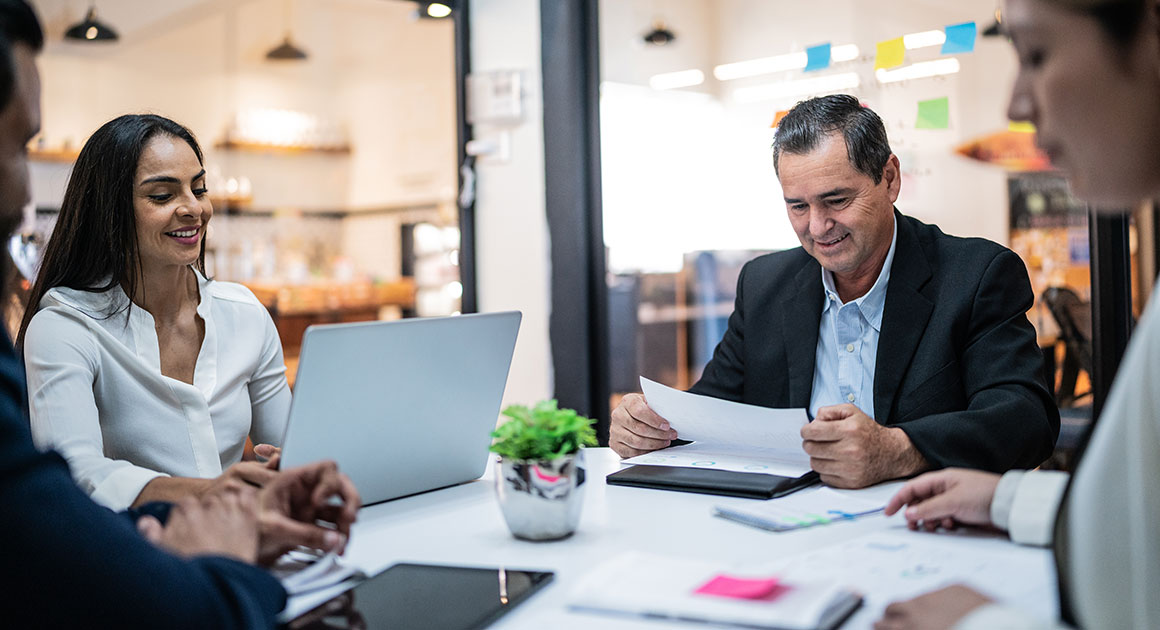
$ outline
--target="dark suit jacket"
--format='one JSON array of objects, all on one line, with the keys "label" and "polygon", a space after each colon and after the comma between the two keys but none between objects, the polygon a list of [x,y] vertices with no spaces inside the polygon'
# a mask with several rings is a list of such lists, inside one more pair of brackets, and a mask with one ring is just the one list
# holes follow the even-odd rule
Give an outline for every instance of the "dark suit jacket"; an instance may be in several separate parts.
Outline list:
[{"label": "dark suit jacket", "polygon": [[[984,239],[954,237],[896,211],[898,240],[887,289],[874,377],[875,421],[903,429],[917,449],[935,468],[961,466],[999,472],[1016,467],[1035,467],[1050,455],[1059,431],[1059,413],[1042,377],[1042,357],[1026,313],[1034,301],[1023,261],[1011,251]],[[773,408],[809,407],[815,364],[816,347],[824,296],[819,263],[801,248],[761,256],[745,265],[739,277],[735,308],[724,337],[691,392]]]},{"label": "dark suit jacket", "polygon": [[276,614],[284,607],[286,596],[281,584],[264,570],[222,557],[202,557],[187,562],[158,549],[139,536],[129,518],[94,504],[74,483],[64,460],[55,453],[41,453],[33,446],[26,411],[23,364],[17,359],[6,335],[0,332],[0,540],[3,546],[0,574],[0,628],[273,628]]}]

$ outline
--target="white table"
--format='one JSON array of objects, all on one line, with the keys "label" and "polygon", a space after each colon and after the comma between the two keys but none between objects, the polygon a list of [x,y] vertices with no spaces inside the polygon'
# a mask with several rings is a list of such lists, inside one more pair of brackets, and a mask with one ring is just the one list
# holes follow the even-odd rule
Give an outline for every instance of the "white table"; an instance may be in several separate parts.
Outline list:
[{"label": "white table", "polygon": [[[407,562],[549,570],[556,572],[554,582],[498,621],[494,628],[593,628],[655,630],[674,627],[707,628],[702,624],[682,624],[568,612],[565,602],[581,576],[605,559],[630,550],[675,555],[719,563],[724,571],[732,566],[768,562],[847,541],[876,531],[897,530],[899,535],[937,537],[933,534],[907,532],[900,514],[892,518],[879,515],[784,533],[767,532],[712,516],[714,505],[753,504],[753,500],[605,485],[604,476],[620,468],[619,457],[609,449],[588,449],[585,503],[578,532],[563,541],[536,543],[517,540],[508,532],[495,497],[492,465],[483,479],[455,487],[366,507],[359,514],[345,560],[371,575],[399,562]],[[1019,575],[997,575],[992,590],[998,596],[1013,579],[1021,585],[1023,602],[1030,599],[1043,615],[1055,614],[1054,572],[1048,550],[1021,548],[1001,537],[940,535],[939,544],[993,550],[998,548],[1021,559]],[[885,603],[869,602],[842,628],[869,628]],[[896,484],[860,491],[889,497]],[[840,578],[842,567],[834,567],[834,578]]]}]

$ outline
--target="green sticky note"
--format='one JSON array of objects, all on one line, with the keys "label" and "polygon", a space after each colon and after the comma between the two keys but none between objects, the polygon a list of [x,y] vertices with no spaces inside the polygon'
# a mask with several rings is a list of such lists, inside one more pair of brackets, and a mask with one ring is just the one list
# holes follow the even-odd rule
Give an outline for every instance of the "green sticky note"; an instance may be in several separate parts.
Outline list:
[{"label": "green sticky note", "polygon": [[918,129],[949,129],[949,97],[942,97],[918,102],[918,108],[917,119],[915,127]]}]

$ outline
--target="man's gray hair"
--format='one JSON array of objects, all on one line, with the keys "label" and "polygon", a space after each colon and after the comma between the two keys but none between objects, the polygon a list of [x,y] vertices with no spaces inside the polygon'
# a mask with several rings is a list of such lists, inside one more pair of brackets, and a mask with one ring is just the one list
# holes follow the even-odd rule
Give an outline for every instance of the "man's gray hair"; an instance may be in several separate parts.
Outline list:
[{"label": "man's gray hair", "polygon": [[773,159],[775,170],[779,177],[779,158],[782,153],[801,155],[808,153],[817,147],[823,137],[836,132],[842,132],[850,161],[855,169],[871,177],[876,184],[880,183],[885,166],[892,154],[883,123],[879,116],[871,110],[862,106],[856,97],[849,95],[830,95],[799,102],[780,121],[773,144]]}]

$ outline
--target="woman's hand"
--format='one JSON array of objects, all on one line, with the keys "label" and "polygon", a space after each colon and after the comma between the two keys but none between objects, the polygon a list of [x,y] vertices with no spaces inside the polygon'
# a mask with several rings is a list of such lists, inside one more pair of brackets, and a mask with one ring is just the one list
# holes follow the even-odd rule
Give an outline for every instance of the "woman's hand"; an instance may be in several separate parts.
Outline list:
[{"label": "woman's hand", "polygon": [[998,474],[965,469],[948,469],[924,474],[906,483],[889,502],[885,511],[887,515],[892,515],[905,505],[909,506],[904,513],[910,529],[923,528],[931,532],[940,527],[951,529],[956,523],[970,525],[991,525],[990,509],[996,488],[1001,478]]},{"label": "woman's hand", "polygon": [[964,585],[954,585],[905,601],[892,603],[885,609],[883,617],[873,625],[875,630],[939,630],[952,627],[973,610],[993,600]]}]

